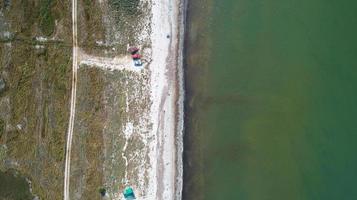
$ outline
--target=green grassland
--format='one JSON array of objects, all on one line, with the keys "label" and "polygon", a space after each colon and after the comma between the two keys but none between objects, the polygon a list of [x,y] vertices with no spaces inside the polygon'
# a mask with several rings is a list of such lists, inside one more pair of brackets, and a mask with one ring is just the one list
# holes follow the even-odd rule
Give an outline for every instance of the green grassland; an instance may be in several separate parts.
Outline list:
[{"label": "green grassland", "polygon": [[52,37],[56,31],[56,20],[65,27],[70,21],[70,8],[68,3],[54,0],[30,0],[28,1],[13,1],[7,8],[0,7],[4,15],[4,20],[9,26],[4,26],[11,34],[10,38],[0,41],[0,75],[6,81],[6,89],[0,97],[0,101],[6,98],[0,110],[1,114],[0,119],[0,170],[16,170],[23,176],[27,177],[32,183],[33,193],[37,195],[42,199],[61,199],[63,184],[63,168],[66,128],[67,130],[71,72],[71,48],[67,45],[70,41],[71,33],[68,28],[63,28],[57,36],[61,40],[44,42],[36,41],[35,37]]}]

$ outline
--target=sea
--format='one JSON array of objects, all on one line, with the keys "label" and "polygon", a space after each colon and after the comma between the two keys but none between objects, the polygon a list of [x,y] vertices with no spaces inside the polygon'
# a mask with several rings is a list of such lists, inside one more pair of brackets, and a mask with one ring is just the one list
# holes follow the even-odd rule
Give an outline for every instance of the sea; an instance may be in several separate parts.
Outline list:
[{"label": "sea", "polygon": [[183,200],[216,200],[220,199],[241,200],[347,200],[357,199],[357,15],[357,1],[317,0],[277,0],[273,1],[255,0],[188,0],[185,40],[184,67],[186,96],[185,101],[184,170]]}]

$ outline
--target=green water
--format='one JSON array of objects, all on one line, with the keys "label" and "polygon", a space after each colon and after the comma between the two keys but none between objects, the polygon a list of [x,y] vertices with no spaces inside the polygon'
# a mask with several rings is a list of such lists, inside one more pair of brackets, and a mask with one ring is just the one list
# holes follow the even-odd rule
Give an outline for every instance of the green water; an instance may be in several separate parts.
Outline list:
[{"label": "green water", "polygon": [[190,0],[188,11],[186,66],[186,88],[188,97],[186,103],[186,121],[184,181],[184,200],[208,200],[228,199],[237,200],[348,200],[357,199],[357,15],[357,1],[317,0],[277,0],[273,1],[253,0]]},{"label": "green water", "polygon": [[4,172],[0,171],[0,200],[30,200],[34,199],[33,195],[30,192],[29,184],[28,183],[25,178],[24,178],[20,176],[15,172],[11,171]]}]

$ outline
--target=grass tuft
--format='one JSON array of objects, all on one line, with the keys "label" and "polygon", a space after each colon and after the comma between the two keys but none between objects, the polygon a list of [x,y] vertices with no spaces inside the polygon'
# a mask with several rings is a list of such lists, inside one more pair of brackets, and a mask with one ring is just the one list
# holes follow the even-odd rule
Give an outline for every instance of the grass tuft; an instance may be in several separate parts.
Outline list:
[{"label": "grass tuft", "polygon": [[52,0],[41,0],[40,6],[41,5],[40,9],[39,18],[39,22],[40,28],[43,33],[48,36],[52,34],[54,30],[55,26],[55,21],[51,10]]},{"label": "grass tuft", "polygon": [[140,1],[141,0],[110,0],[109,3],[116,11],[122,12],[126,14],[127,15],[134,15],[138,13],[138,8]]}]

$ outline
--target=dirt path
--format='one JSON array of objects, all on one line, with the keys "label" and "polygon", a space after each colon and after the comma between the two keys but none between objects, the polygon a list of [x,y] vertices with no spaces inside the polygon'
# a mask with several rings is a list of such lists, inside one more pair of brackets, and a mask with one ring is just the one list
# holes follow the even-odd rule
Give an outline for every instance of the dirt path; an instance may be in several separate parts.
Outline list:
[{"label": "dirt path", "polygon": [[72,26],[73,34],[72,32],[73,38],[73,42],[72,70],[72,88],[71,95],[70,112],[70,116],[68,129],[67,136],[66,155],[65,162],[64,185],[64,200],[69,200],[69,191],[70,173],[70,169],[71,149],[74,123],[75,113],[76,99],[77,79],[78,57],[78,52],[77,29],[77,0],[72,0]]},{"label": "dirt path", "polygon": [[149,63],[143,62],[143,65],[139,67],[135,67],[132,59],[129,55],[125,56],[107,57],[102,57],[91,55],[89,55],[79,49],[77,57],[78,63],[80,65],[85,65],[104,69],[109,70],[131,71],[139,73],[141,72],[141,70]]}]

